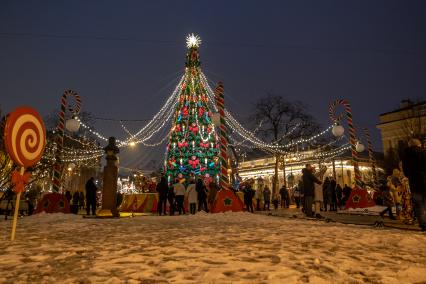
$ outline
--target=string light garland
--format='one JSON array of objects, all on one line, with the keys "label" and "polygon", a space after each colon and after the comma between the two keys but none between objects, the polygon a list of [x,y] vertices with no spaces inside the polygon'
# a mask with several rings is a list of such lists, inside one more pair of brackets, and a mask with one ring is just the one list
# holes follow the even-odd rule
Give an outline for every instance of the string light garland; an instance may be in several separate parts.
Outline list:
[{"label": "string light garland", "polygon": [[256,137],[252,132],[246,129],[231,115],[229,111],[225,110],[225,113],[227,120],[228,125],[232,130],[234,132],[241,136],[244,139],[261,148],[276,150],[284,149],[298,145],[303,143],[307,143],[317,139],[322,136],[326,135],[332,129],[333,125],[331,125],[321,132],[308,138],[300,138],[296,140],[283,145],[279,145],[265,142]]},{"label": "string light garland", "polygon": [[[184,79],[184,76],[182,76],[171,95],[167,100],[166,102],[157,114],[143,127],[133,136],[133,138],[141,136],[144,134],[151,132],[149,131],[156,128],[158,129],[158,124],[157,126],[156,122],[161,121],[160,122],[164,120],[163,117],[170,117],[169,113],[173,112],[173,108],[174,108],[177,102],[180,89],[180,87]],[[132,139],[132,136],[122,143],[125,145]],[[148,139],[141,139],[145,141]],[[164,126],[164,122],[162,125]]]},{"label": "string light garland", "polygon": [[[170,120],[175,113],[175,109],[179,102],[179,93],[187,75],[183,75],[172,93],[161,108],[147,124],[142,127],[133,135],[120,119],[120,125],[129,137],[123,140],[117,139],[118,147],[125,147],[131,145],[141,144],[148,147],[155,147],[163,144],[170,134],[170,132],[160,140],[154,143],[147,143],[147,141],[156,135]],[[310,137],[297,139],[282,145],[275,143],[267,143],[256,137],[256,133],[262,125],[262,123],[253,131],[249,131],[239,123],[229,111],[225,109],[225,115],[226,123],[232,132],[243,139],[239,142],[233,135],[229,135],[232,142],[230,145],[235,146],[241,146],[247,148],[256,148],[268,151],[274,151],[279,153],[286,154],[289,148],[305,143],[309,143],[330,132],[333,126],[332,124],[324,130]],[[207,97],[206,103],[210,106],[210,108],[217,112],[217,107],[215,103],[214,91],[212,90],[204,73],[199,69],[199,79],[205,93],[200,94]],[[206,133],[206,129],[199,123],[197,114],[195,116],[195,126],[199,129],[201,141],[205,143],[211,140],[212,135],[216,135],[214,127],[209,133]],[[92,128],[77,118],[83,128],[87,130],[98,139],[104,141],[108,141],[108,138]],[[67,149],[71,154],[80,156],[84,154],[93,156],[100,155],[102,150],[97,149],[72,152],[71,149]],[[284,139],[293,133],[300,127],[301,123],[297,123],[287,134],[280,138],[280,140]],[[190,35],[187,40],[193,45],[200,44],[200,40]],[[189,133],[190,125],[183,125],[183,136],[185,141]],[[190,89],[190,96],[195,100],[195,90]],[[191,81],[190,86],[195,86],[195,82]],[[193,114],[195,109],[188,110]]]}]

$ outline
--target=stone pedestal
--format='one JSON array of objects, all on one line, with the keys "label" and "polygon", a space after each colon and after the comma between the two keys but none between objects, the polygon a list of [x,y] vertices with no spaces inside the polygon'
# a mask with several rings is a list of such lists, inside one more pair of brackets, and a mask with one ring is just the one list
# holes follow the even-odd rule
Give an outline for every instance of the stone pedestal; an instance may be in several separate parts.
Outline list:
[{"label": "stone pedestal", "polygon": [[115,138],[110,136],[108,146],[104,148],[106,155],[106,159],[107,163],[104,168],[103,175],[102,205],[102,206],[97,215],[99,217],[120,217],[116,206],[117,190],[118,168],[118,160],[117,155],[119,152],[119,150],[115,143]]}]

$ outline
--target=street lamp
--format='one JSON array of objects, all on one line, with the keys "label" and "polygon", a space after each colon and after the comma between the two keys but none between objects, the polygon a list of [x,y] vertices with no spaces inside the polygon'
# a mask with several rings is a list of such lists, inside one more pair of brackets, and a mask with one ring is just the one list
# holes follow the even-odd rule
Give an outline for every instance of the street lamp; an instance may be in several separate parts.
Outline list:
[{"label": "street lamp", "polygon": [[78,131],[80,127],[80,123],[79,120],[75,119],[77,118],[73,116],[73,117],[67,120],[65,124],[66,129],[69,131],[74,133]]},{"label": "street lamp", "polygon": [[341,137],[344,133],[344,127],[341,125],[337,124],[333,126],[332,130],[332,134],[336,137]]},{"label": "street lamp", "polygon": [[356,144],[356,151],[360,153],[364,151],[365,150],[365,146],[360,142],[358,141]]},{"label": "street lamp", "polygon": [[68,166],[68,171],[72,171],[76,166],[74,163],[70,163]]}]

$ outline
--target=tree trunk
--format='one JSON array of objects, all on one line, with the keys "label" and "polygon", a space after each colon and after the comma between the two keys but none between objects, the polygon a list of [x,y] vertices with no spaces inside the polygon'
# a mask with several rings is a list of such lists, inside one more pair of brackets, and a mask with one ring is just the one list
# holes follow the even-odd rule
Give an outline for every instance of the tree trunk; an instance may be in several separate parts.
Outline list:
[{"label": "tree trunk", "polygon": [[279,159],[279,155],[277,152],[275,155],[275,165],[274,178],[273,183],[272,196],[275,196],[277,192],[278,182],[278,177]]},{"label": "tree trunk", "polygon": [[333,171],[333,177],[336,182],[337,182],[336,175],[335,162],[334,158],[332,161]]},{"label": "tree trunk", "polygon": [[285,155],[283,158],[283,172],[284,182],[284,186],[287,187],[286,172],[286,168]]}]

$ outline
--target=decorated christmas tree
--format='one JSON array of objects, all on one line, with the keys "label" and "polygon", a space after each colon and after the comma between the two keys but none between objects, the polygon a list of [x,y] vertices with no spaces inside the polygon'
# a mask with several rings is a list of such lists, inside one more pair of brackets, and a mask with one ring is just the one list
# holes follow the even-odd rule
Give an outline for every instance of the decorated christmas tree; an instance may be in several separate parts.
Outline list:
[{"label": "decorated christmas tree", "polygon": [[218,139],[212,120],[212,113],[209,109],[208,104],[208,98],[206,86],[202,78],[198,48],[201,42],[200,38],[192,34],[187,37],[187,44],[188,50],[186,58],[184,78],[180,86],[180,91],[167,149],[165,165],[166,171],[169,181],[173,181],[176,178],[187,178],[191,175],[200,176],[208,180],[218,180],[218,174],[220,166]]}]

